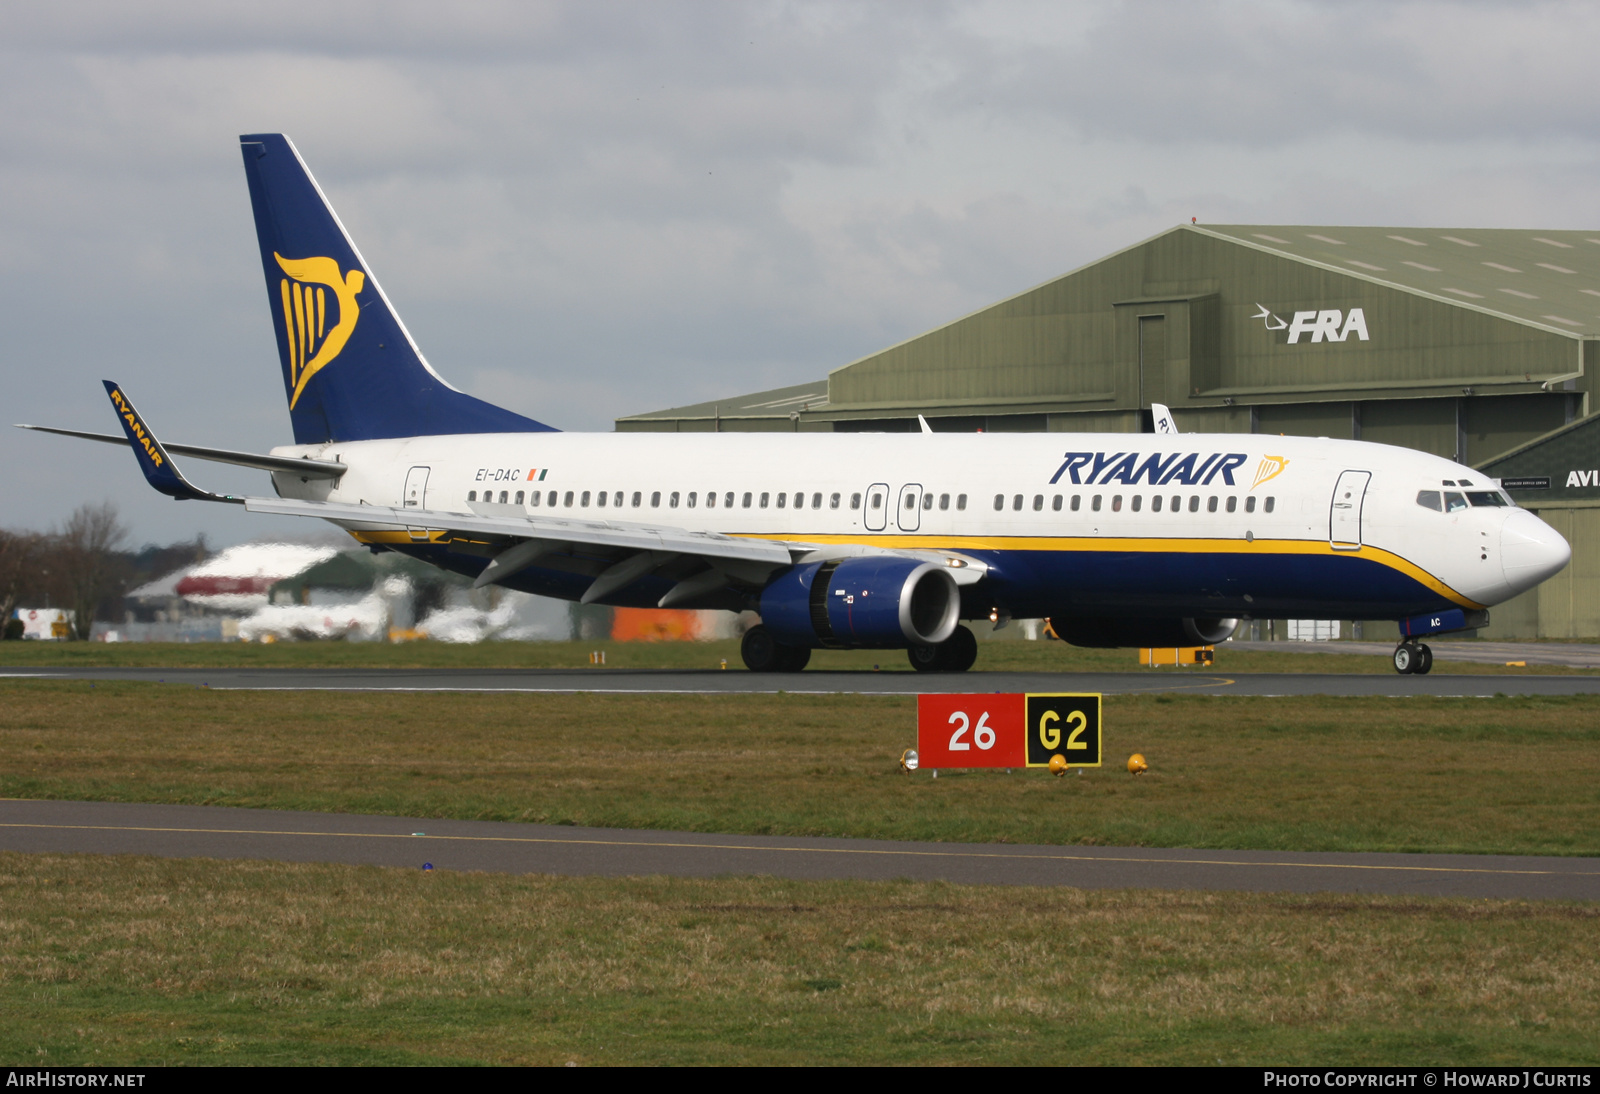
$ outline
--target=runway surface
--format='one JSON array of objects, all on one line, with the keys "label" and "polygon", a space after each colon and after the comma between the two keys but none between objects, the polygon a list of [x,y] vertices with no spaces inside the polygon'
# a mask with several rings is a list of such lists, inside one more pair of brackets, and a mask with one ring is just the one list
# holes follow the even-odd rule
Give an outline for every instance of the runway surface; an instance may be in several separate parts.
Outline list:
[{"label": "runway surface", "polygon": [[741,836],[185,806],[3,799],[0,803],[0,849],[23,852],[92,853],[339,863],[513,873],[620,876],[664,875],[693,877],[763,875],[797,879],[943,880],[961,883],[1119,888],[1364,893],[1499,898],[1600,900],[1600,859],[1451,855],[1359,854],[953,844],[816,838]]},{"label": "runway surface", "polygon": [[0,668],[0,678],[152,681],[213,688],[261,690],[587,692],[676,694],[864,694],[909,695],[945,692],[1079,692],[1111,694],[1156,693],[1275,696],[1420,696],[1567,695],[1600,693],[1600,677],[1512,674],[1403,676],[1392,673],[1356,674],[1224,674],[1175,668],[1113,673],[985,672],[926,674],[907,672],[804,672],[796,674],[760,674],[741,671],[694,670],[344,669],[4,668]]}]

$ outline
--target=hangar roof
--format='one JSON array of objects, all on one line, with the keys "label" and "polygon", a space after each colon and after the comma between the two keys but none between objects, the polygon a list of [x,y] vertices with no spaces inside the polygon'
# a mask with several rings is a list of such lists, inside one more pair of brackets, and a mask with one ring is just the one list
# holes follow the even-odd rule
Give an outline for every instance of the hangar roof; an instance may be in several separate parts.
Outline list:
[{"label": "hangar roof", "polygon": [[660,419],[699,420],[750,418],[787,418],[790,412],[817,409],[828,401],[827,379],[820,379],[809,383],[732,397],[696,404],[631,415],[618,421]]},{"label": "hangar roof", "polygon": [[1447,229],[1241,225],[1185,226],[1189,229],[1457,304],[1572,334],[1600,336],[1600,232],[1506,229]]}]

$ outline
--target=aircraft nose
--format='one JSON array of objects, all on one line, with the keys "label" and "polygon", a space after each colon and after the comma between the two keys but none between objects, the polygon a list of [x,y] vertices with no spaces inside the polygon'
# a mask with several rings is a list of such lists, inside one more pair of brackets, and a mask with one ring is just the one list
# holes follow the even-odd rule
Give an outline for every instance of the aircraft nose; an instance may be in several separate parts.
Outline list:
[{"label": "aircraft nose", "polygon": [[1571,548],[1567,541],[1549,525],[1525,510],[1515,509],[1508,513],[1501,531],[1501,560],[1506,582],[1517,592],[1529,589],[1557,573],[1566,566],[1571,556]]}]

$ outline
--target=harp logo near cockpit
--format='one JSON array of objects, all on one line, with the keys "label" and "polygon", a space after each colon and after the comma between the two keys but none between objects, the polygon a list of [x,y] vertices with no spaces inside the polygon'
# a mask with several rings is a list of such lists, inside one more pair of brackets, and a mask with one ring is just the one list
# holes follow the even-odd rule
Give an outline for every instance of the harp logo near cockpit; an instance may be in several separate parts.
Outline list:
[{"label": "harp logo near cockpit", "polygon": [[274,252],[274,257],[286,275],[280,284],[288,345],[291,389],[290,404],[291,411],[310,378],[335,359],[345,346],[358,320],[360,310],[356,298],[364,285],[365,275],[359,268],[342,275],[337,262],[328,256],[289,260]]}]

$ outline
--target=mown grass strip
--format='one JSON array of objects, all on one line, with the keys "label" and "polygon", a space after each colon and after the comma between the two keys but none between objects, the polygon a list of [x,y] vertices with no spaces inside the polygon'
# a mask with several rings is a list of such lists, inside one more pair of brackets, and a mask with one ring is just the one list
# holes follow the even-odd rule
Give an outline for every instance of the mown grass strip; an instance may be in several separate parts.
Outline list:
[{"label": "mown grass strip", "polygon": [[1573,904],[1319,896],[1051,890],[906,883],[516,877],[299,864],[0,854],[0,1058],[9,1064],[340,1063],[732,1064],[736,1063],[1433,1064],[1594,1064],[1600,1053],[1600,908]]},{"label": "mown grass strip", "polygon": [[[990,842],[1302,850],[1600,855],[1600,697],[1411,699],[1119,696],[1106,699],[1107,767],[1057,780],[1035,770],[901,774],[895,759],[914,739],[914,701],[908,697],[751,695],[673,697],[599,694],[232,692],[158,684],[0,681],[0,796],[168,802],[717,832]],[[1135,750],[1150,758],[1152,773],[1134,779],[1120,765]]]}]

